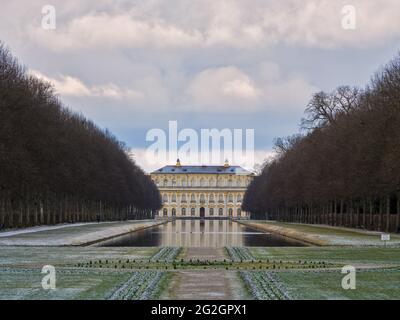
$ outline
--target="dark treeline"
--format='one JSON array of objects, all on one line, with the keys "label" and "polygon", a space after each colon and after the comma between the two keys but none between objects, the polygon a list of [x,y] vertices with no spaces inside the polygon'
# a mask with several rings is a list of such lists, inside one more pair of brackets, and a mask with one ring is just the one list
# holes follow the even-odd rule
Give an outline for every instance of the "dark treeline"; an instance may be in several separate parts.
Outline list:
[{"label": "dark treeline", "polygon": [[302,124],[305,133],[286,138],[276,139],[275,146],[278,157],[266,164],[261,174],[250,184],[244,199],[243,209],[251,212],[253,218],[272,219],[282,221],[325,224],[391,232],[399,232],[400,226],[400,55],[373,77],[369,85],[363,90],[347,87],[340,87],[330,94],[322,92],[315,94],[307,107]]},{"label": "dark treeline", "polygon": [[103,131],[87,119],[66,109],[55,95],[51,85],[27,74],[25,70],[0,42],[0,225],[7,227],[18,227],[69,222],[126,219],[150,217],[152,212],[160,207],[161,202],[158,190],[149,177],[127,157],[125,146],[107,131]]}]

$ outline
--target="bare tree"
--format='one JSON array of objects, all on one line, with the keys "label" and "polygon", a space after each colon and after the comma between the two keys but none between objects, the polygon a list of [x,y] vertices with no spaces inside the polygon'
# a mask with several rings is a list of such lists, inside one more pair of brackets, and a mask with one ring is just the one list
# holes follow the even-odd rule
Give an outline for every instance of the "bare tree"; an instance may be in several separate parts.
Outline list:
[{"label": "bare tree", "polygon": [[306,109],[306,117],[302,122],[302,128],[307,129],[305,134],[275,140],[275,149],[280,156],[265,167],[261,173],[250,185],[244,198],[243,209],[250,211],[256,217],[307,223],[321,223],[395,232],[400,232],[400,124],[400,55],[377,73],[365,90],[343,86],[329,94],[321,92],[314,95]]},{"label": "bare tree", "polygon": [[0,224],[9,227],[20,227],[39,224],[81,221],[91,221],[99,219],[109,220],[147,217],[161,206],[161,199],[157,188],[148,176],[128,157],[125,144],[119,141],[107,130],[103,131],[89,120],[66,109],[54,94],[51,85],[27,74],[25,70],[4,46],[0,43]]}]

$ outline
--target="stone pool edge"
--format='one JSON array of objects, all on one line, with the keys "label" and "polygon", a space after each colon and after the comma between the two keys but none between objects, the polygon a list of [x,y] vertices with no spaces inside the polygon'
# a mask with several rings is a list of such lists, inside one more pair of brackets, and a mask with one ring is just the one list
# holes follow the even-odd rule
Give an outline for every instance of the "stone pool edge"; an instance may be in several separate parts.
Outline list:
[{"label": "stone pool edge", "polygon": [[267,231],[284,237],[298,241],[308,246],[312,245],[315,246],[328,246],[329,244],[324,241],[313,238],[303,233],[298,232],[290,229],[268,225],[260,225],[259,223],[246,221],[234,220],[238,223],[257,230],[263,231]]},{"label": "stone pool edge", "polygon": [[132,230],[120,233],[110,236],[109,236],[99,239],[78,244],[72,244],[71,246],[79,247],[83,247],[92,246],[95,244],[101,243],[101,242],[113,239],[114,238],[118,237],[142,230],[155,227],[170,222],[170,220],[165,220],[161,221],[158,221],[153,224],[145,226],[142,226]]}]

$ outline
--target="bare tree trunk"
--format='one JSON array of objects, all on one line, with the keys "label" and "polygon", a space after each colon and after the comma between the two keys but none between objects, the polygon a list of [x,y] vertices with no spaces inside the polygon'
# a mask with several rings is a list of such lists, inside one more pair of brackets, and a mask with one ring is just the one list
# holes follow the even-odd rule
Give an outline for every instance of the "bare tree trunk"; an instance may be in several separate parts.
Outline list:
[{"label": "bare tree trunk", "polygon": [[342,199],[340,202],[340,224],[338,225],[343,226],[344,212],[344,204]]},{"label": "bare tree trunk", "polygon": [[0,201],[0,224],[3,225],[5,224],[5,201],[6,200],[2,199]]},{"label": "bare tree trunk", "polygon": [[44,205],[42,201],[40,201],[40,210],[39,214],[40,213],[39,217],[40,221],[40,224],[43,224],[44,222]]},{"label": "bare tree trunk", "polygon": [[398,233],[400,232],[400,194],[397,194],[397,206],[396,223],[396,227],[395,232]]},{"label": "bare tree trunk", "polygon": [[357,228],[359,227],[359,211],[360,207],[359,206],[359,202],[357,202],[359,201],[355,202],[355,213],[353,226]]},{"label": "bare tree trunk", "polygon": [[34,218],[33,225],[37,225],[38,221],[38,206],[35,206],[34,214]]},{"label": "bare tree trunk", "polygon": [[349,219],[347,225],[347,227],[353,227],[354,221],[354,202],[355,201],[351,200],[349,206]]},{"label": "bare tree trunk", "polygon": [[9,227],[14,227],[14,218],[13,220],[14,213],[14,207],[12,203],[10,202],[9,218],[8,221],[9,219]]},{"label": "bare tree trunk", "polygon": [[372,230],[374,230],[374,226],[373,211],[373,203],[371,199],[369,201],[369,216],[370,224],[369,228]]},{"label": "bare tree trunk", "polygon": [[383,202],[381,197],[379,200],[379,209],[378,226],[378,230],[381,231],[382,231],[382,224],[383,208]]},{"label": "bare tree trunk", "polygon": [[364,198],[363,203],[363,228],[367,228],[366,223],[366,202]]},{"label": "bare tree trunk", "polygon": [[389,232],[390,226],[390,196],[387,196],[386,201],[386,232]]},{"label": "bare tree trunk", "polygon": [[24,209],[26,209],[25,206],[21,205],[23,206],[20,206],[19,210],[18,225],[19,227],[23,227],[23,219]]}]

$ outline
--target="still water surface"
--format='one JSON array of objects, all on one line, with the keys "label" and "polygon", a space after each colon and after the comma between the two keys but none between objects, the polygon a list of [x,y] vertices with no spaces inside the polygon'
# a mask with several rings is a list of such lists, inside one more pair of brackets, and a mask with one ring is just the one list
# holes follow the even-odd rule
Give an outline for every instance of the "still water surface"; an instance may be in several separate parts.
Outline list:
[{"label": "still water surface", "polygon": [[230,220],[176,220],[162,225],[134,232],[99,243],[98,246],[113,247],[139,247],[162,246],[201,247],[249,246],[264,246],[268,247],[297,246],[304,246],[304,244],[278,235],[261,232]]}]

